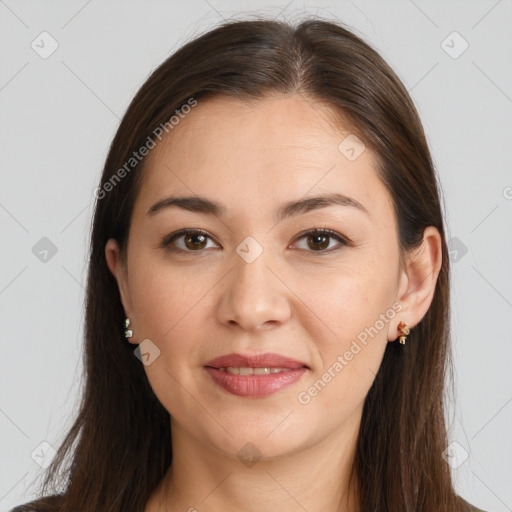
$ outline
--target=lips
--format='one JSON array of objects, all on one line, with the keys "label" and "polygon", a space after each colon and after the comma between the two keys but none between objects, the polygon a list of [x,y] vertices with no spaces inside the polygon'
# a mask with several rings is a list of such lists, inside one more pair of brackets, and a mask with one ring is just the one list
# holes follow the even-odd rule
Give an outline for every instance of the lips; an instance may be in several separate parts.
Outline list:
[{"label": "lips", "polygon": [[303,368],[309,368],[305,363],[274,353],[268,353],[249,355],[245,356],[240,354],[234,353],[218,357],[206,363],[204,367],[217,368],[215,369],[230,367],[266,368],[265,367],[296,369]]},{"label": "lips", "polygon": [[[292,385],[302,378],[310,369],[305,363],[278,354],[270,353],[247,355],[233,353],[219,357],[207,362],[204,368],[216,385],[231,394],[249,398],[259,398],[268,396]],[[256,368],[260,370],[251,371]]]}]

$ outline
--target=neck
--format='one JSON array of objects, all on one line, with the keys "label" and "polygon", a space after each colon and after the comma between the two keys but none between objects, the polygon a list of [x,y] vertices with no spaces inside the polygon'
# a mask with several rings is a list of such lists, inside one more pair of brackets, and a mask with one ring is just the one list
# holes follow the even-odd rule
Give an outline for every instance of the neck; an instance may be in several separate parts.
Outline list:
[{"label": "neck", "polygon": [[273,509],[285,512],[295,512],[305,510],[309,512],[360,512],[357,489],[349,486],[349,477],[353,462],[361,417],[361,410],[345,423],[340,431],[305,449],[283,457],[263,458],[252,464],[242,462],[235,456],[231,456],[207,446],[192,436],[178,424],[172,422],[173,463],[149,501],[145,512],[163,512],[208,510],[212,512],[231,510],[254,512],[264,509]]}]

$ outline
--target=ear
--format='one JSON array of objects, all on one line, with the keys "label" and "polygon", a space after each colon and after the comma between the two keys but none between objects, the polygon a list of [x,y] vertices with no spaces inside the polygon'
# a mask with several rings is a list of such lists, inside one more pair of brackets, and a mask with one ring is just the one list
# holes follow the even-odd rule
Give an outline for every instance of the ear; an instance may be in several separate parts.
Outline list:
[{"label": "ear", "polygon": [[118,286],[122,303],[126,316],[131,318],[132,308],[129,291],[128,281],[126,267],[125,269],[120,256],[120,251],[118,243],[116,239],[110,237],[105,246],[105,257],[109,269],[116,279]]},{"label": "ear", "polygon": [[442,263],[442,240],[439,232],[434,226],[429,226],[424,230],[422,244],[407,254],[404,268],[400,271],[399,286],[396,300],[404,307],[397,315],[396,323],[390,324],[388,340],[395,341],[400,334],[396,327],[402,319],[410,329],[418,324],[427,312],[432,302],[439,273]]}]

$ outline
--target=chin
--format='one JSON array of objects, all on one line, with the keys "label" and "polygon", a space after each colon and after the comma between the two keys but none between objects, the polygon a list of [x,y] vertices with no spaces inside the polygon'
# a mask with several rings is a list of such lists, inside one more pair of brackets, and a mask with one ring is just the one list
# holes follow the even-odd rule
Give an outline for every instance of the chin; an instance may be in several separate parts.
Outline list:
[{"label": "chin", "polygon": [[224,431],[221,437],[212,438],[211,433],[205,441],[217,451],[226,456],[236,458],[244,463],[248,460],[248,466],[253,461],[267,461],[290,456],[305,450],[317,442],[313,437],[306,432],[302,432],[292,425],[280,432],[278,427],[273,430],[265,428],[260,424],[252,423],[236,430],[232,425],[226,425],[227,430],[231,433],[232,437]]}]

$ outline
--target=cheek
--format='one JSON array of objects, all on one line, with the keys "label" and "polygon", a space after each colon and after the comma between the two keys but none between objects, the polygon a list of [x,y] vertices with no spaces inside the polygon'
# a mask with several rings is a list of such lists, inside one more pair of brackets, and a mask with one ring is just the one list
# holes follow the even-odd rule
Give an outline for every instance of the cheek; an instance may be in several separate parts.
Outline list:
[{"label": "cheek", "polygon": [[346,418],[359,411],[379,369],[387,344],[387,329],[395,314],[392,305],[392,298],[389,285],[382,279],[374,279],[368,274],[360,275],[331,277],[323,290],[313,287],[302,286],[302,296],[307,298],[307,305],[311,306],[315,314],[306,312],[308,308],[302,308],[303,314],[309,317],[301,323],[308,331],[308,337],[314,341],[320,356],[319,363],[308,385],[300,389],[300,394],[296,397],[299,406],[312,415],[318,415],[324,418],[324,428],[335,428],[341,418]]},{"label": "cheek", "polygon": [[194,400],[187,400],[188,394],[185,390],[195,389],[193,372],[189,370],[196,362],[198,346],[197,340],[202,338],[200,317],[206,315],[205,307],[212,308],[204,294],[213,287],[205,279],[200,280],[196,273],[186,272],[170,265],[159,265],[155,263],[145,265],[134,277],[131,286],[133,293],[133,306],[137,316],[137,324],[138,328],[135,332],[135,338],[138,342],[149,338],[159,349],[159,355],[152,364],[144,367],[147,377],[154,392],[158,399],[171,414],[186,417],[196,415],[200,412],[195,409]]},{"label": "cheek", "polygon": [[293,290],[302,303],[301,310],[308,309],[316,315],[315,327],[321,321],[326,332],[342,340],[357,335],[359,331],[374,324],[378,320],[381,313],[385,313],[392,305],[394,284],[392,275],[383,268],[366,262],[360,257],[357,262],[339,265],[335,268],[322,269],[310,272],[307,278],[296,276]]},{"label": "cheek", "polygon": [[133,306],[137,316],[137,322],[145,332],[140,335],[162,343],[176,331],[201,309],[201,298],[211,286],[207,285],[208,280],[205,276],[170,264],[163,264],[155,258],[150,262],[146,262],[138,267],[130,284]]},{"label": "cheek", "polygon": [[393,307],[394,276],[375,264],[369,265],[361,258],[359,264],[336,269],[329,273],[316,274],[313,279],[297,281],[295,291],[304,304],[298,302],[296,307],[302,316],[300,322],[310,339],[314,340],[321,359],[319,373],[329,372],[324,379],[334,382],[327,387],[346,397],[346,392],[350,393],[356,401],[367,392],[378,370],[388,341],[387,336],[390,323],[394,321],[396,313]]}]

